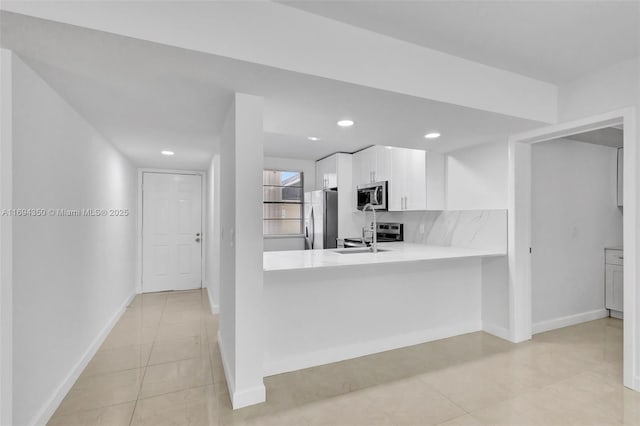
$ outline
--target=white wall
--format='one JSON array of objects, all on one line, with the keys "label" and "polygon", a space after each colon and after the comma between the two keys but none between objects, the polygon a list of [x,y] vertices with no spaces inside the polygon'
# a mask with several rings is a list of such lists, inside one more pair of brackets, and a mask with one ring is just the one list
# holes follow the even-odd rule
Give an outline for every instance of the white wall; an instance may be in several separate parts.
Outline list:
[{"label": "white wall", "polygon": [[484,331],[495,335],[504,339],[509,339],[509,294],[508,259],[505,257],[498,257],[494,258],[482,258],[482,327]]},{"label": "white wall", "polygon": [[13,68],[13,200],[14,208],[105,208],[130,209],[129,217],[33,217],[13,218],[14,332],[13,423],[19,425],[46,421],[80,372],[83,355],[97,348],[101,335],[134,294],[136,270],[136,171],[128,161],[37,75],[14,55]]},{"label": "white wall", "polygon": [[507,141],[479,145],[451,152],[447,154],[446,202],[448,210],[468,210],[477,209],[486,210],[507,208],[508,150]]},{"label": "white wall", "polygon": [[220,277],[220,295],[219,308],[220,312],[219,327],[219,345],[222,358],[225,368],[226,381],[229,388],[229,393],[232,394],[235,381],[234,375],[235,369],[235,343],[236,327],[235,323],[236,309],[236,288],[235,284],[236,258],[234,244],[231,234],[235,228],[235,188],[236,182],[235,163],[236,159],[235,140],[235,104],[232,103],[220,135]]},{"label": "white wall", "polygon": [[[264,168],[267,169],[297,171],[303,172],[304,188],[304,192],[315,191],[315,174],[316,168],[315,161],[310,160],[275,157],[264,157]],[[304,238],[301,236],[293,237],[268,237],[264,238],[264,251],[301,250],[305,249]]]},{"label": "white wall", "polygon": [[220,170],[221,242],[220,335],[219,344],[233,406],[237,408],[265,401],[265,388],[263,382],[263,358],[255,355],[262,353],[264,344],[262,331],[263,317],[262,291],[263,285],[262,191],[263,173],[263,98],[242,94],[236,94],[222,130],[221,139]]},{"label": "white wall", "polygon": [[615,64],[606,64],[601,70],[584,76],[559,88],[559,117],[562,122],[610,111],[637,104],[640,97],[640,57]]},{"label": "white wall", "polygon": [[604,309],[604,247],[622,245],[622,213],[616,203],[616,149],[567,140],[554,140],[533,145],[532,154],[532,311],[534,330],[547,328],[542,323],[576,315]]},{"label": "white wall", "polygon": [[207,287],[209,300],[212,312],[216,313],[219,311],[220,291],[220,237],[219,233],[220,225],[220,154],[215,154],[212,158],[207,173],[207,185],[205,231],[204,235],[206,246],[205,269],[205,287]]},{"label": "white wall", "polygon": [[264,237],[264,251],[276,251],[299,250],[305,250],[305,240],[303,236],[288,236],[284,237]]}]

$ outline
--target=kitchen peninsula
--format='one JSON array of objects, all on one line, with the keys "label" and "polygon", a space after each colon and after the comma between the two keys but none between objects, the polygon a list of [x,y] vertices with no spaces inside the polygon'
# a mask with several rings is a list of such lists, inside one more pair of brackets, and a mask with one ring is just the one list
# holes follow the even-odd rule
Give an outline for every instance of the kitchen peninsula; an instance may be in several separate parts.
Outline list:
[{"label": "kitchen peninsula", "polygon": [[[502,248],[473,248],[400,243],[379,243],[379,253],[373,253],[357,249],[306,250],[264,253],[265,343],[265,375],[272,375],[480,330],[482,305],[482,279],[507,279],[500,271],[506,271],[506,250]],[[490,278],[482,268],[486,261],[492,262]]]}]

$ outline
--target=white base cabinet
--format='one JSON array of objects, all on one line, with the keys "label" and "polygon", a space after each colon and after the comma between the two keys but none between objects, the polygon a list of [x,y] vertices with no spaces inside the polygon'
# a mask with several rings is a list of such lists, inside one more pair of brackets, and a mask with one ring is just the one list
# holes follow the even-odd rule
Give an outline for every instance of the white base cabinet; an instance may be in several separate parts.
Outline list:
[{"label": "white base cabinet", "polygon": [[605,308],[622,313],[623,311],[623,250],[607,249],[605,251]]}]

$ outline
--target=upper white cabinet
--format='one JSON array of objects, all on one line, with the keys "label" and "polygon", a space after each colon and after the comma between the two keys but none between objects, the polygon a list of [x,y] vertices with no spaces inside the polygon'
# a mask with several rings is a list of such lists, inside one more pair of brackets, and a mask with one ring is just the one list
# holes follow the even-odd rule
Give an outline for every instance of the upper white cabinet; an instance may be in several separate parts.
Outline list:
[{"label": "upper white cabinet", "polygon": [[388,207],[390,211],[427,210],[426,160],[426,152],[421,150],[417,150],[401,148],[392,148],[387,151],[389,151],[391,160],[390,165],[390,171],[388,201],[389,201]]},{"label": "upper white cabinet", "polygon": [[334,154],[316,162],[316,189],[332,189],[338,187],[338,154]]},{"label": "upper white cabinet", "polygon": [[617,205],[621,207],[623,206],[623,168],[624,148],[618,148],[617,153]]},{"label": "upper white cabinet", "polygon": [[372,182],[383,181],[388,181],[388,209],[391,211],[444,210],[445,178],[444,155],[420,150],[394,147],[374,146],[358,152],[353,155],[353,181],[356,186]]},{"label": "upper white cabinet", "polygon": [[389,169],[390,159],[384,146],[373,146],[353,154],[353,180],[356,185],[361,185],[369,183],[389,180]]}]

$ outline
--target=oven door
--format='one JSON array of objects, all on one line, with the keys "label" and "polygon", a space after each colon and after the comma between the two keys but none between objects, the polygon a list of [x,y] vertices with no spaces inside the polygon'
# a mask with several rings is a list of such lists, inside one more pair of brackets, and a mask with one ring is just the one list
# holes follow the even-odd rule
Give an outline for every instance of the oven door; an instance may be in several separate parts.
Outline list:
[{"label": "oven door", "polygon": [[366,204],[371,204],[377,210],[387,210],[387,181],[382,182],[378,182],[363,186],[357,187],[357,206],[358,210],[362,210]]}]

